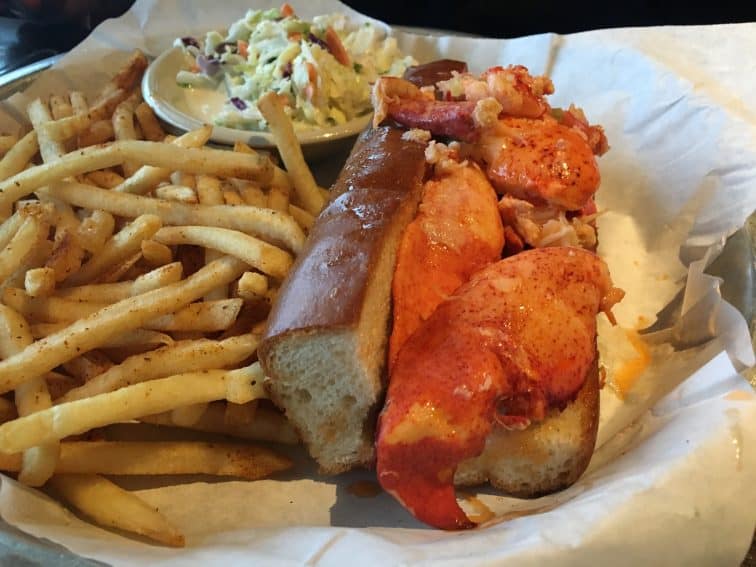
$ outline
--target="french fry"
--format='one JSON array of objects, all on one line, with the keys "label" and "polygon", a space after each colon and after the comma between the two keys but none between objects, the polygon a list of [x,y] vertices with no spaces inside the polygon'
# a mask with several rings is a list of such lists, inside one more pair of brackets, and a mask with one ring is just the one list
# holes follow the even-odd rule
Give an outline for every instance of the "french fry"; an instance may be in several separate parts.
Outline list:
[{"label": "french fry", "polygon": [[153,330],[170,332],[175,331],[193,331],[212,332],[226,330],[233,324],[240,311],[244,301],[239,298],[217,300],[193,303],[174,313],[155,318],[145,323],[145,327]]},{"label": "french fry", "polygon": [[237,286],[237,294],[246,301],[251,301],[261,299],[265,297],[268,291],[268,279],[262,274],[254,272],[245,272],[238,281]]},{"label": "french fry", "polygon": [[34,268],[27,271],[25,275],[24,285],[26,293],[32,297],[43,297],[48,296],[54,291],[56,283],[55,276],[55,272],[53,268],[45,267],[40,268]]},{"label": "french fry", "polygon": [[[101,348],[115,349],[126,347],[154,347],[174,344],[174,340],[167,334],[147,329],[133,329],[113,337],[101,345]],[[69,326],[69,322],[60,322],[56,323],[41,323],[31,324],[31,333],[35,340],[46,337],[52,334],[59,332]]]},{"label": "french fry", "polygon": [[0,162],[0,181],[4,180],[24,170],[27,165],[37,152],[39,148],[38,143],[37,134],[33,129],[23,137],[20,141],[7,151]]},{"label": "french fry", "polygon": [[[136,106],[141,100],[139,93],[135,93],[119,104],[115,109],[112,118],[114,134],[116,140],[136,140],[137,136],[135,128],[134,117],[134,111]],[[129,177],[135,173],[139,168],[138,164],[130,160],[123,161],[122,168],[125,177]]]},{"label": "french fry", "polygon": [[262,369],[256,363],[247,367],[230,371],[216,370],[186,373],[132,385],[115,391],[57,405],[5,423],[0,426],[0,452],[14,453],[114,423],[136,419],[143,416],[171,410],[182,406],[225,399],[239,404],[266,397]]},{"label": "french fry", "polygon": [[[19,478],[21,482],[30,486],[40,486],[46,482],[53,473],[58,458],[59,444],[53,441],[28,447],[24,452]],[[5,358],[18,353],[30,344],[33,340],[27,323],[21,315],[5,305],[0,305],[0,357]],[[44,377],[36,376],[17,386],[14,395],[18,416],[25,416],[51,407],[52,403]]]},{"label": "french fry", "polygon": [[[172,411],[140,418],[142,422],[156,425],[180,427],[206,432],[226,435],[244,439],[273,442],[292,445],[299,443],[299,438],[292,426],[283,415],[276,411],[265,407],[258,407],[255,402],[244,404],[231,404],[227,402],[211,402],[198,420],[188,426],[177,424],[173,419]],[[228,411],[229,407],[234,407],[234,412]],[[0,463],[2,463],[2,455],[0,455]]]},{"label": "french fry", "polygon": [[106,120],[110,124],[110,118],[118,105],[126,99],[130,93],[128,89],[116,88],[102,94],[94,101],[89,110],[89,115],[93,123]]},{"label": "french fry", "polygon": [[142,101],[135,109],[135,115],[144,135],[144,138],[150,141],[162,141],[165,136],[165,134],[156,116],[148,104]]},{"label": "french fry", "polygon": [[289,204],[288,210],[290,214],[305,231],[309,231],[313,226],[315,221],[315,217],[308,212],[292,204]]},{"label": "french fry", "polygon": [[[291,460],[265,448],[248,444],[171,441],[140,442],[136,441],[72,441],[61,443],[61,454],[55,474],[101,474],[126,476],[200,474],[235,477],[250,480],[256,480],[290,468]],[[20,458],[18,454],[0,454],[0,470],[14,472],[18,470]],[[255,420],[250,423],[255,427]]]},{"label": "french fry", "polygon": [[157,187],[154,192],[156,198],[166,200],[192,204],[196,204],[198,200],[197,194],[193,188],[187,186],[170,184]]},{"label": "french fry", "polygon": [[124,182],[124,178],[113,171],[109,170],[100,170],[91,172],[86,175],[87,180],[96,186],[108,189],[112,189]]},{"label": "french fry", "polygon": [[294,186],[295,191],[304,208],[313,215],[318,215],[325,203],[311,172],[305,161],[291,121],[284,111],[283,103],[277,93],[270,91],[258,99],[258,107],[267,122]]},{"label": "french fry", "polygon": [[82,247],[93,255],[97,254],[104,246],[107,241],[111,236],[115,227],[115,220],[110,213],[99,209],[94,209],[90,215],[81,222],[77,232],[78,239]]},{"label": "french fry", "polygon": [[27,106],[27,113],[32,124],[37,134],[40,154],[44,163],[49,163],[57,160],[66,152],[60,142],[53,140],[47,133],[43,127],[44,124],[51,121],[52,117],[48,109],[38,97]]},{"label": "french fry", "polygon": [[46,137],[56,142],[61,143],[86,131],[91,126],[91,117],[87,114],[69,114],[67,116],[40,124],[38,129],[44,133]]},{"label": "french fry", "polygon": [[226,190],[222,192],[225,204],[232,206],[244,205],[245,203],[239,193],[234,190]]},{"label": "french fry", "polygon": [[90,126],[79,134],[77,141],[78,148],[82,148],[102,144],[113,140],[115,136],[112,121],[104,118],[95,121],[91,121],[94,114],[88,114],[89,118],[91,122]]},{"label": "french fry", "polygon": [[52,253],[45,263],[45,267],[53,269],[57,283],[63,281],[71,274],[80,268],[84,255],[84,249],[79,243],[76,232],[59,224],[56,231],[54,247]]},{"label": "french fry", "polygon": [[[290,194],[293,189],[293,185],[287,172],[279,167],[274,165],[274,173],[270,185],[285,188]],[[247,144],[243,142],[237,141],[234,145],[233,151],[241,153],[246,153],[254,155],[258,153]]]},{"label": "french fry", "polygon": [[110,81],[109,85],[106,86],[104,90],[108,90],[109,88],[122,89],[129,91],[137,87],[142,76],[148,65],[148,62],[144,54],[140,50],[135,49],[127,61],[114,77]]},{"label": "french fry", "polygon": [[119,333],[142,327],[147,321],[164,314],[174,312],[202,296],[214,287],[235,280],[244,270],[244,263],[232,257],[225,257],[214,261],[182,281],[136,296],[125,299],[78,320],[64,330],[33,343],[19,353],[0,362],[0,393],[8,391],[24,381],[28,375],[41,375],[75,356],[101,346]]},{"label": "french fry", "polygon": [[272,209],[284,212],[288,212],[289,208],[289,192],[284,188],[278,187],[274,185],[270,189],[268,193],[268,201],[267,206]]},{"label": "french fry", "polygon": [[[160,183],[168,179],[171,174],[170,168],[163,168],[151,166],[143,166],[138,172],[118,186],[114,188],[114,191],[143,195],[151,191]],[[196,130],[188,132],[178,138],[173,138],[169,143],[182,147],[193,148],[203,146],[209,139],[212,133],[212,126],[206,125]]]},{"label": "french fry", "polygon": [[108,370],[114,364],[101,351],[94,350],[74,358],[61,365],[67,373],[81,382],[86,382]]},{"label": "french fry", "polygon": [[120,231],[112,236],[99,251],[97,255],[92,256],[79,270],[66,279],[67,285],[80,285],[92,281],[107,270],[131,256],[141,249],[141,243],[143,239],[152,237],[162,225],[160,217],[149,214],[145,214],[138,217]]},{"label": "french fry", "polygon": [[167,245],[198,245],[232,255],[243,260],[249,265],[280,280],[287,274],[293,261],[291,255],[284,251],[261,240],[239,231],[216,227],[196,226],[185,226],[175,227],[163,227],[155,233],[153,239]]},{"label": "french fry", "polygon": [[200,403],[176,408],[170,412],[172,420],[180,427],[189,427],[200,419],[202,415],[207,409],[208,403]]},{"label": "french fry", "polygon": [[241,183],[237,185],[237,189],[240,195],[247,205],[265,208],[268,206],[268,200],[263,190],[258,185],[251,183]]},{"label": "french fry", "polygon": [[79,91],[70,91],[69,97],[72,109],[74,114],[87,114],[89,107],[86,97],[83,92]]},{"label": "french fry", "polygon": [[172,547],[183,547],[185,543],[184,536],[170,524],[160,512],[129,492],[124,490],[105,478],[92,474],[61,474],[52,478],[50,484],[71,506],[100,525],[138,534]]},{"label": "french fry", "polygon": [[[109,144],[88,148],[68,154],[53,162],[30,168],[0,182],[0,205],[6,204],[16,201],[48,184],[70,177],[121,164],[126,161],[132,160],[163,168],[179,168],[190,173],[204,173],[215,175],[248,178],[262,182],[267,182],[272,174],[272,165],[267,158],[206,148],[185,148],[171,144],[133,140],[123,140]],[[52,150],[52,142],[45,144],[47,154],[57,157],[57,149]]]},{"label": "french fry", "polygon": [[41,215],[27,215],[16,233],[5,247],[0,252],[0,280],[5,280],[19,268],[24,260],[35,245],[45,238],[49,229],[49,224],[43,219]]},{"label": "french fry", "polygon": [[193,341],[180,341],[147,353],[132,356],[76,389],[70,391],[55,403],[68,402],[89,397],[146,381],[191,371],[199,371],[233,366],[247,359],[254,353],[259,341],[259,335],[246,334],[219,341],[204,339]]},{"label": "french fry", "polygon": [[116,282],[126,277],[130,272],[132,273],[131,278],[136,277],[134,273],[136,264],[142,259],[141,249],[133,255],[127,258],[115,266],[110,270],[101,275],[97,280],[98,283],[111,283]]},{"label": "french fry", "polygon": [[142,255],[145,261],[149,266],[154,267],[161,266],[172,262],[173,258],[173,254],[170,248],[152,239],[142,240],[141,247]]},{"label": "french fry", "polygon": [[181,171],[173,171],[170,176],[170,180],[172,184],[177,185],[188,187],[193,189],[196,188],[196,176],[191,174],[186,173]]},{"label": "french fry", "polygon": [[14,135],[0,135],[0,155],[5,155],[9,150],[13,148],[18,141],[18,137]]},{"label": "french fry", "polygon": [[5,248],[10,242],[26,219],[27,215],[22,215],[21,211],[16,211],[13,215],[3,221],[0,225],[0,248]]},{"label": "french fry", "polygon": [[262,238],[275,244],[279,243],[295,252],[299,252],[304,244],[305,237],[302,230],[293,218],[280,212],[248,206],[237,206],[219,205],[211,206],[176,203],[125,193],[116,193],[91,186],[69,182],[59,182],[47,187],[48,194],[57,197],[77,206],[108,211],[115,215],[131,218],[144,214],[153,214],[159,216],[165,225],[200,225],[229,228]]},{"label": "french fry", "polygon": [[73,109],[67,97],[54,94],[50,96],[49,103],[53,119],[57,120],[73,115]]},{"label": "french fry", "polygon": [[75,301],[84,301],[104,303],[112,303],[162,287],[180,281],[182,274],[182,265],[178,262],[172,262],[164,265],[142,275],[134,280],[105,284],[94,284],[63,288],[57,291],[57,297]]},{"label": "french fry", "polygon": [[196,179],[196,185],[197,195],[200,203],[204,205],[220,205],[224,204],[223,194],[222,192],[220,180],[216,177],[205,175],[198,175]]}]

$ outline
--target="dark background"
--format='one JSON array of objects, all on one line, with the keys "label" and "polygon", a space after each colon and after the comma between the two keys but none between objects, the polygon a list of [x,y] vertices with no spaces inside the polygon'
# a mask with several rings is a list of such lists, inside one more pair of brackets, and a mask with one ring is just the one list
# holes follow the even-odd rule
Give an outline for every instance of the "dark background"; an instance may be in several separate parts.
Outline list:
[{"label": "dark background", "polygon": [[[459,0],[452,2],[421,0],[346,0],[347,4],[365,14],[398,25],[440,29],[501,38],[548,32],[567,33],[600,28],[678,24],[706,24],[732,22],[756,21],[756,0],[693,2],[653,0],[618,2],[610,0],[539,0],[535,1]],[[130,6],[133,0],[0,0],[0,74],[45,57],[66,51],[78,43],[103,19],[118,16]],[[304,0],[289,0],[294,7]]]},{"label": "dark background", "polygon": [[425,0],[412,1],[382,0],[341,0],[364,14],[395,24],[419,27],[430,27],[501,38],[548,32],[567,33],[603,28],[634,26],[703,24],[756,21],[756,3],[752,0],[696,1],[692,2],[653,0],[619,2],[610,0],[597,1],[583,0],[538,0],[534,1],[460,0],[454,3]]}]

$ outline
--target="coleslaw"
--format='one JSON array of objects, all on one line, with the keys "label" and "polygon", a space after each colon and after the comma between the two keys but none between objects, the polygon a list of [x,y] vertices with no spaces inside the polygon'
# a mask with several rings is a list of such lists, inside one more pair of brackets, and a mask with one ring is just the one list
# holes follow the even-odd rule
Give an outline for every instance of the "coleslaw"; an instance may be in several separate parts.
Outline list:
[{"label": "coleslaw", "polygon": [[214,119],[215,124],[238,129],[265,130],[266,124],[255,103],[266,92],[273,91],[284,97],[287,111],[296,128],[326,127],[340,125],[372,111],[370,99],[371,84],[381,75],[401,75],[406,68],[417,63],[413,58],[402,54],[395,39],[369,23],[355,27],[350,25],[345,15],[339,13],[314,17],[311,22],[299,19],[287,3],[279,9],[250,10],[224,32],[210,30],[202,41],[193,37],[178,38],[173,44],[183,50],[184,61],[176,79],[180,85],[189,88],[226,91],[228,99]]}]

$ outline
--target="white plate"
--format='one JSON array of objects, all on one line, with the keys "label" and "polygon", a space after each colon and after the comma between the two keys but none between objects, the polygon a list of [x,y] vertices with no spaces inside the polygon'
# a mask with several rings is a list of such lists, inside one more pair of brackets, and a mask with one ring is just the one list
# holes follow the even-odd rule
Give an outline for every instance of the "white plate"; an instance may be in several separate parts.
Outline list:
[{"label": "white plate", "polygon": [[[162,120],[182,131],[190,131],[210,122],[214,109],[218,109],[226,100],[226,93],[180,87],[176,81],[176,75],[182,62],[182,55],[180,47],[173,47],[163,53],[150,64],[142,80],[142,91],[144,99]],[[317,158],[342,148],[347,144],[351,145],[358,134],[368,126],[372,115],[367,115],[353,120],[343,125],[325,128],[314,128],[296,132],[307,158]],[[216,143],[232,145],[239,140],[257,148],[272,148],[276,146],[270,132],[244,130],[218,126],[213,126],[211,141]]]}]

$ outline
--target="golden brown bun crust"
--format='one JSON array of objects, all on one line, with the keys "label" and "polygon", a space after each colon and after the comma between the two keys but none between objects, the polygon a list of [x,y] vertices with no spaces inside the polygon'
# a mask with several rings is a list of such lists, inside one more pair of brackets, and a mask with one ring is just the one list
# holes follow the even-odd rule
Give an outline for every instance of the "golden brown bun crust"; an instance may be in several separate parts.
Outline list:
[{"label": "golden brown bun crust", "polygon": [[599,392],[598,359],[597,357],[576,399],[561,412],[553,410],[544,421],[532,425],[523,431],[508,431],[499,427],[489,435],[484,452],[478,457],[464,461],[459,467],[455,476],[455,485],[473,485],[487,482],[508,495],[523,498],[534,498],[566,488],[575,482],[585,470],[593,454],[598,426],[599,408]]},{"label": "golden brown bun crust", "polygon": [[281,288],[258,353],[269,380],[268,387],[272,400],[285,411],[324,473],[339,473],[358,465],[369,466],[374,460],[373,436],[378,404],[382,402],[385,388],[385,362],[389,320],[391,283],[400,236],[415,214],[420,199],[426,166],[423,144],[401,139],[403,131],[389,127],[367,130],[358,140],[333,189],[333,197],[313,226],[307,243]]}]

